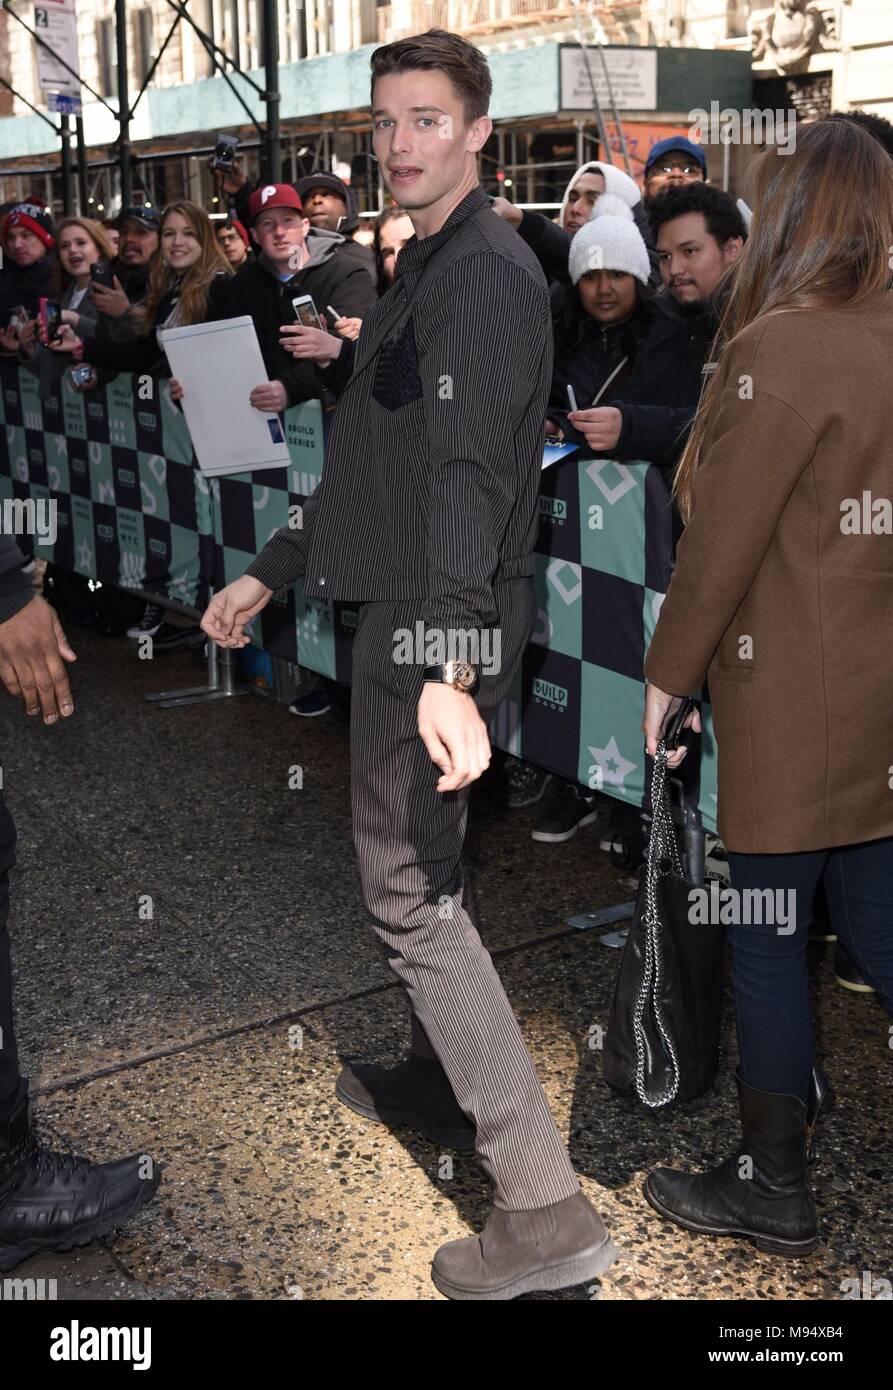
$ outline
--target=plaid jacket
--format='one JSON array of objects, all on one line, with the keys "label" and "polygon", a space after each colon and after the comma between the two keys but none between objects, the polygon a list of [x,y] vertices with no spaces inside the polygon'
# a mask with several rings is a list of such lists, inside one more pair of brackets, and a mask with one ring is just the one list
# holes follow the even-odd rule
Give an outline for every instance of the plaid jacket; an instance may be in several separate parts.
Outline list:
[{"label": "plaid jacket", "polygon": [[498,580],[532,575],[544,422],[552,371],[552,336],[547,283],[533,254],[512,228],[493,213],[479,185],[461,201],[438,233],[410,240],[400,252],[395,285],[366,315],[353,357],[353,367],[334,412],[322,481],[303,509],[302,528],[278,530],[246,572],[275,589],[304,576],[305,595],[327,601],[420,600],[420,616],[432,627],[474,628],[491,624],[497,616],[492,587]]}]

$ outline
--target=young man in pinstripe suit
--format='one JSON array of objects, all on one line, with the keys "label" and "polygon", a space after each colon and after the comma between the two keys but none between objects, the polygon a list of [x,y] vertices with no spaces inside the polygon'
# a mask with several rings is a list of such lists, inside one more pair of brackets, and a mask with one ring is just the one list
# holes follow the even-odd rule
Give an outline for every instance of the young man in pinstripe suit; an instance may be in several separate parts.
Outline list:
[{"label": "young man in pinstripe suit", "polygon": [[[411,1001],[412,1055],[395,1071],[367,1065],[344,1069],[336,1087],[339,1098],[363,1115],[412,1125],[441,1143],[473,1147],[493,1186],[494,1205],[481,1236],[452,1242],[438,1250],[431,1270],[437,1287],[452,1298],[494,1300],[586,1282],[611,1265],[617,1250],[577,1181],[502,985],[463,903],[462,851],[469,787],[491,761],[486,721],[507,693],[535,621],[532,549],[552,353],[548,292],[540,267],[524,243],[492,212],[477,179],[476,157],[489,135],[490,74],[482,53],[459,37],[436,30],[377,49],[372,58],[374,148],[388,189],[412,218],[416,234],[400,252],[394,286],[368,314],[355,345],[297,327],[292,334],[294,353],[329,362],[326,373],[341,386],[320,486],[304,507],[301,529],[277,532],[244,576],[214,597],[202,625],[222,645],[245,645],[245,625],[279,588],[303,576],[306,595],[362,603],[353,655],[352,752],[353,827],[366,906]],[[398,661],[398,634],[419,630],[426,635],[421,661]],[[470,648],[499,654],[487,663],[452,660],[470,638]]]}]

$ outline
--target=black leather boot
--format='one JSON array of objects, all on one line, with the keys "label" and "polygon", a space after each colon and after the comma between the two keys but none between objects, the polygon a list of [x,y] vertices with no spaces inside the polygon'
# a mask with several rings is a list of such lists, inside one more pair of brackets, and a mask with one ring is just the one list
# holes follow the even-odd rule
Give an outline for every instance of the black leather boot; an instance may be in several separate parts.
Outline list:
[{"label": "black leather boot", "polygon": [[446,1074],[438,1061],[411,1054],[396,1067],[389,1069],[373,1064],[346,1065],[336,1081],[335,1094],[341,1102],[362,1116],[393,1126],[405,1126],[419,1132],[434,1142],[461,1152],[473,1152],[475,1147],[475,1129],[456,1101]]},{"label": "black leather boot", "polygon": [[660,1168],[648,1176],[644,1186],[645,1197],[656,1211],[685,1228],[705,1234],[744,1236],[764,1252],[794,1257],[809,1254],[818,1244],[817,1217],[808,1179],[807,1164],[812,1131],[824,1093],[821,1074],[815,1071],[809,1107],[794,1096],[758,1091],[737,1076],[742,1137],[736,1152],[713,1170],[697,1176]]},{"label": "black leather boot", "polygon": [[40,1141],[30,1126],[28,1099],[23,1100],[8,1122],[0,1126],[0,1271],[8,1271],[32,1255],[47,1251],[65,1251],[88,1244],[120,1225],[151,1199],[160,1183],[160,1168],[143,1154],[99,1165],[75,1155],[53,1151]]}]

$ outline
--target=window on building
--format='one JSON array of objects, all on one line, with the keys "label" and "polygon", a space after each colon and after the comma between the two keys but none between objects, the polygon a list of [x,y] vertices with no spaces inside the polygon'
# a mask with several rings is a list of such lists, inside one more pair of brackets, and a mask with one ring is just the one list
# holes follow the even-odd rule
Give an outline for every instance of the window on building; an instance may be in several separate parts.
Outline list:
[{"label": "window on building", "polygon": [[307,16],[305,0],[284,0],[285,27],[280,36],[280,62],[295,62],[307,56]]},{"label": "window on building", "polygon": [[118,95],[118,82],[115,25],[114,18],[108,17],[99,21],[96,28],[97,38],[97,51],[101,94],[106,97]]},{"label": "window on building", "polygon": [[142,86],[152,64],[154,54],[153,15],[148,7],[135,12],[133,16],[132,39],[134,50],[134,74],[138,83]]},{"label": "window on building", "polygon": [[222,45],[235,63],[241,65],[241,57],[239,21],[239,7],[238,0],[222,0],[224,38]]},{"label": "window on building", "polygon": [[[195,7],[195,18],[198,25],[212,41],[216,41],[214,0],[203,0]],[[195,50],[195,68],[197,76],[204,77],[213,75],[215,69],[211,56],[197,35],[193,39]]]},{"label": "window on building", "polygon": [[264,0],[254,0],[254,21],[253,25],[254,41],[254,54],[253,65],[259,67],[264,65],[266,60],[265,44],[264,5]]}]

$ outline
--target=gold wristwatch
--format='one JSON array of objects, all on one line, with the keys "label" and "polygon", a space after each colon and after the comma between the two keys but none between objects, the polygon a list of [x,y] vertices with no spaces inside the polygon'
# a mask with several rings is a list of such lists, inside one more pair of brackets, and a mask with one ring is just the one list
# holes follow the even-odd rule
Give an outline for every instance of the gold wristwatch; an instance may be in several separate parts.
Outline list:
[{"label": "gold wristwatch", "polygon": [[478,673],[474,665],[465,661],[452,660],[441,664],[424,667],[424,682],[443,683],[460,692],[469,693],[476,686],[478,679]]}]

